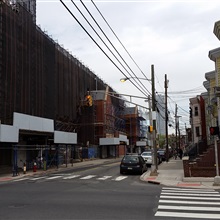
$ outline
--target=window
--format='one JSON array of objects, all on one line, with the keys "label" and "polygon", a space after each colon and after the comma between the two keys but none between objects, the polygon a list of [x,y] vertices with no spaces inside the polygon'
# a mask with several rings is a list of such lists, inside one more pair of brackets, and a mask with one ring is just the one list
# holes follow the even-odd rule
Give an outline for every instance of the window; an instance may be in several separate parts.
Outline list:
[{"label": "window", "polygon": [[200,135],[200,128],[198,127],[194,128],[196,129],[196,137],[199,137]]},{"label": "window", "polygon": [[195,114],[193,115],[198,116],[199,115],[198,112],[198,107],[195,107]]}]

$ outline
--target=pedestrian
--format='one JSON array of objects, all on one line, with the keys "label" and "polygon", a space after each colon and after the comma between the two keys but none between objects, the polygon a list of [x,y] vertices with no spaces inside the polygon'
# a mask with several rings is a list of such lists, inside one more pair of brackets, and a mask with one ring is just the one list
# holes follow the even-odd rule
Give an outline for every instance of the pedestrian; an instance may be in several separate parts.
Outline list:
[{"label": "pedestrian", "polygon": [[177,154],[178,156],[177,152],[176,148],[175,150],[174,148],[174,158],[176,161],[177,158]]},{"label": "pedestrian", "polygon": [[181,148],[179,150],[179,158],[182,159],[183,152]]}]

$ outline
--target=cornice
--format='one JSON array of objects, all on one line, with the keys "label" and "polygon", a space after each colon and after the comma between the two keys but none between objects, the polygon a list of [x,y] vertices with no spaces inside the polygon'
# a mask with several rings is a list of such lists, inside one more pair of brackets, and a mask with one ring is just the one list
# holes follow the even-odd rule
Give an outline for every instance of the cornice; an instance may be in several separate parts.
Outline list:
[{"label": "cornice", "polygon": [[215,71],[209,71],[211,72],[206,72],[205,74],[205,78],[209,81],[214,78],[215,78]]},{"label": "cornice", "polygon": [[208,90],[210,89],[210,82],[208,81],[204,81],[203,84],[203,85],[207,91]]},{"label": "cornice", "polygon": [[216,21],[218,22],[215,22],[214,27],[213,33],[214,33],[219,40],[220,40],[220,21]]},{"label": "cornice", "polygon": [[215,62],[217,57],[218,59],[220,56],[220,48],[215,48],[217,49],[210,50],[209,53],[209,58],[213,61]]}]

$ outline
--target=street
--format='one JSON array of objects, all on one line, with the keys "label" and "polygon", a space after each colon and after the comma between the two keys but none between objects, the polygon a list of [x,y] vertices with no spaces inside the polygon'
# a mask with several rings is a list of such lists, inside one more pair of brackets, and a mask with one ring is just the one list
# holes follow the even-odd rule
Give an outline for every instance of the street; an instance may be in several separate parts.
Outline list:
[{"label": "street", "polygon": [[73,173],[71,171],[67,172],[52,174],[49,176],[38,176],[21,178],[9,183],[0,184],[0,219],[153,219],[158,203],[159,195],[161,190],[160,186],[151,185],[140,181],[140,175],[131,175],[133,174],[123,175],[119,175],[119,163],[110,165],[103,165],[95,168],[80,170]]},{"label": "street", "polygon": [[214,190],[199,189],[201,190],[169,187],[144,182],[140,180],[140,175],[132,174],[119,175],[119,163],[113,164],[105,164],[94,167],[87,167],[71,170],[64,170],[59,172],[43,175],[28,176],[11,181],[0,185],[0,219],[49,219],[53,220],[64,219],[102,219],[106,220],[115,219],[144,219],[148,220],[155,219],[180,219],[184,218],[191,219],[219,219],[219,207],[220,197],[218,192]]}]

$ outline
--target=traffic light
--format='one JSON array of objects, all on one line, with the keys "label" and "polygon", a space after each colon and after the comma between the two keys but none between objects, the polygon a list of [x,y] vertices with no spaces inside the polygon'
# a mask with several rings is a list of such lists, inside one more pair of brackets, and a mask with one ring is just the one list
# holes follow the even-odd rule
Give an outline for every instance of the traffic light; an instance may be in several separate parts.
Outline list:
[{"label": "traffic light", "polygon": [[92,96],[90,95],[86,95],[86,106],[90,106],[89,107],[93,105],[93,103]]},{"label": "traffic light", "polygon": [[153,132],[153,126],[149,125],[151,126],[148,126],[148,132],[151,133]]},{"label": "traffic light", "polygon": [[217,126],[215,127],[210,127],[210,135],[219,135],[219,127]]}]

